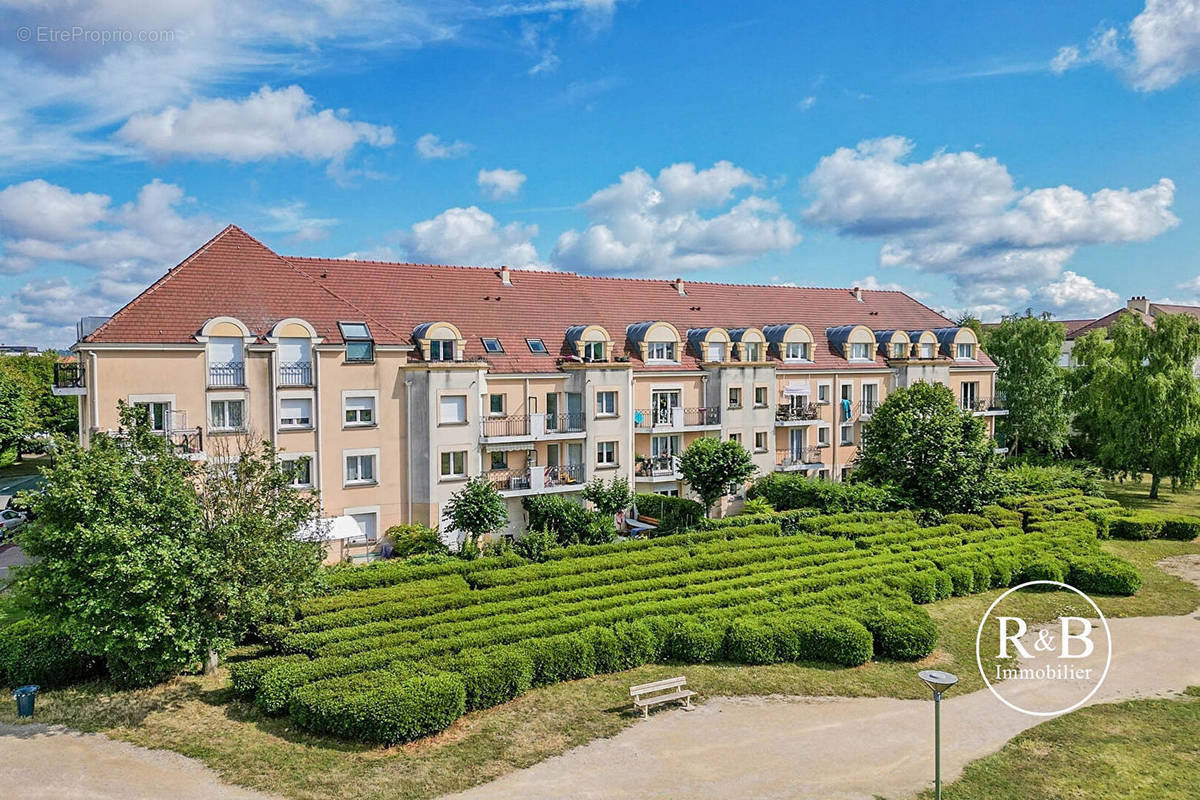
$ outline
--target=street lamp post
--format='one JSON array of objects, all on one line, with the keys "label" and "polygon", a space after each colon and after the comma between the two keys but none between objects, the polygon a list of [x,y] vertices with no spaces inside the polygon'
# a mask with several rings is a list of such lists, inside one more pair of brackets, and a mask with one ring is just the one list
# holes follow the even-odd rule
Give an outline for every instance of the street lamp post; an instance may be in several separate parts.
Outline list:
[{"label": "street lamp post", "polygon": [[958,682],[958,677],[950,673],[936,670],[924,670],[918,673],[918,677],[932,690],[935,704],[935,800],[941,800],[940,767],[940,705],[942,694]]}]

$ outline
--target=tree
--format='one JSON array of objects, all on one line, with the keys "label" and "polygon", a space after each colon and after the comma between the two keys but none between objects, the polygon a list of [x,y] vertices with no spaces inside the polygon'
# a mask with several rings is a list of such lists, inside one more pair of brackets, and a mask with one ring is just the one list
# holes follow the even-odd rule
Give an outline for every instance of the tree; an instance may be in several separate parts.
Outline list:
[{"label": "tree", "polygon": [[982,342],[985,337],[985,332],[982,324],[979,318],[972,314],[964,312],[955,319],[955,325],[968,328],[974,332],[978,341]]},{"label": "tree", "polygon": [[757,470],[750,455],[739,442],[711,437],[703,437],[693,442],[684,452],[681,459],[681,471],[686,481],[704,502],[706,516],[717,500],[729,493],[730,487],[743,485]]},{"label": "tree", "polygon": [[54,375],[54,367],[60,358],[56,352],[50,350],[35,355],[23,354],[0,359],[0,388],[0,392],[10,391],[11,386],[19,387],[21,410],[15,418],[10,406],[0,400],[0,429],[11,429],[13,420],[18,420],[23,432],[14,438],[9,438],[0,433],[0,444],[5,450],[15,447],[19,454],[27,449],[33,449],[32,435],[39,434],[74,436],[77,432],[77,399],[69,396],[57,397],[51,391]]},{"label": "tree", "polygon": [[480,540],[485,536],[506,525],[508,518],[506,503],[491,483],[480,475],[469,480],[462,490],[452,495],[447,504],[446,512],[453,528],[464,533],[466,537],[463,547],[464,552],[472,555],[477,554]]},{"label": "tree", "polygon": [[16,448],[19,459],[22,443],[37,430],[37,417],[33,389],[27,376],[19,371],[3,367],[4,359],[0,359],[0,455]]},{"label": "tree", "polygon": [[853,474],[855,479],[881,486],[891,486],[913,505],[933,508],[945,512],[975,510],[982,504],[993,478],[995,457],[993,444],[986,434],[983,424],[968,411],[961,410],[949,388],[941,384],[919,383],[894,391],[865,424]]},{"label": "tree", "polygon": [[1065,327],[1060,323],[1051,321],[1048,315],[1034,316],[1027,310],[1024,316],[1010,315],[985,336],[984,349],[998,364],[996,390],[1004,396],[1008,414],[1000,418],[1001,428],[1006,432],[1009,451],[1015,454],[1023,446],[1053,454],[1061,453],[1068,433],[1068,417],[1065,407],[1065,385],[1063,371],[1058,362],[1065,336]]},{"label": "tree", "polygon": [[1200,385],[1194,375],[1193,364],[1200,355],[1200,321],[1187,314],[1163,314],[1154,319],[1152,328],[1132,314],[1122,314],[1106,331],[1096,331],[1077,342],[1072,352],[1083,370],[1072,396],[1072,409],[1094,455],[1101,467],[1112,473],[1140,476],[1144,472],[1151,474],[1150,498],[1157,498],[1162,478],[1169,478],[1173,486],[1193,487],[1200,476]]},{"label": "tree", "polygon": [[582,493],[583,499],[592,502],[596,510],[602,514],[612,517],[628,508],[632,502],[633,496],[627,480],[622,477],[615,477],[608,483],[599,478],[594,479],[584,489]]},{"label": "tree", "polygon": [[166,438],[149,430],[144,416],[123,405],[120,430],[116,435],[97,434],[86,451],[74,444],[62,447],[33,502],[39,518],[19,532],[21,545],[34,561],[20,576],[18,589],[34,611],[47,617],[70,638],[78,651],[103,659],[114,680],[130,685],[148,685],[224,650],[259,625],[287,620],[296,604],[313,591],[322,552],[320,541],[297,539],[298,531],[312,528],[317,507],[315,498],[293,490],[269,445],[242,450],[230,462],[204,469],[174,453]]}]

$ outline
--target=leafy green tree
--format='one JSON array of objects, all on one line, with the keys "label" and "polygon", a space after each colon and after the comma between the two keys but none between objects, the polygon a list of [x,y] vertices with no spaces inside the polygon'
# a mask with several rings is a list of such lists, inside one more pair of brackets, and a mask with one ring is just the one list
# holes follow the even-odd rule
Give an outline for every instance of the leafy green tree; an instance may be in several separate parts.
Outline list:
[{"label": "leafy green tree", "polygon": [[1066,387],[1062,368],[1057,366],[1065,336],[1065,327],[1060,323],[1051,321],[1048,315],[1034,316],[1027,310],[1024,316],[1008,316],[984,338],[984,350],[998,363],[996,390],[1004,395],[1008,414],[999,418],[1002,430],[1006,432],[1008,449],[1015,455],[1023,446],[1056,455],[1061,452],[1067,440],[1068,418],[1065,406]]},{"label": "leafy green tree", "polygon": [[428,555],[443,554],[447,553],[447,547],[440,539],[437,531],[420,523],[391,526],[385,532],[385,537],[392,542],[393,554],[397,557],[403,558],[415,555]]},{"label": "leafy green tree", "polygon": [[855,462],[854,479],[880,486],[889,486],[914,505],[931,508],[944,512],[976,510],[987,495],[993,478],[995,460],[994,445],[987,435],[981,420],[960,409],[951,390],[943,384],[921,383],[892,392],[863,427],[862,442]]},{"label": "leafy green tree", "polygon": [[1193,487],[1200,476],[1200,386],[1193,372],[1195,362],[1200,356],[1200,322],[1188,314],[1166,314],[1156,317],[1152,328],[1132,314],[1123,314],[1105,331],[1097,331],[1077,341],[1072,353],[1084,371],[1072,397],[1072,406],[1100,466],[1111,473],[1140,476],[1144,471],[1151,475],[1150,498],[1157,498],[1162,478],[1168,478],[1173,486]]},{"label": "leafy green tree", "polygon": [[19,371],[3,367],[5,359],[0,359],[0,455],[15,449],[19,458],[23,444],[37,429],[37,415],[34,391],[28,376]]},{"label": "leafy green tree", "polygon": [[982,342],[985,336],[985,332],[982,323],[979,318],[972,314],[968,313],[964,313],[955,318],[955,324],[960,327],[970,328],[975,334],[978,341]]},{"label": "leafy green tree", "polygon": [[455,529],[464,533],[466,537],[462,550],[465,554],[474,555],[478,553],[479,543],[482,538],[506,525],[508,518],[507,508],[504,500],[490,482],[480,476],[469,480],[462,490],[453,494],[447,503],[447,517]]},{"label": "leafy green tree", "polygon": [[729,493],[730,487],[743,485],[757,470],[751,456],[739,442],[711,437],[702,437],[687,447],[681,458],[681,471],[686,481],[704,502],[706,516],[718,499]]},{"label": "leafy green tree", "polygon": [[632,504],[633,496],[627,480],[622,477],[616,477],[607,483],[602,478],[596,478],[587,485],[581,494],[584,499],[593,503],[597,511],[608,516],[612,517],[628,508]]}]

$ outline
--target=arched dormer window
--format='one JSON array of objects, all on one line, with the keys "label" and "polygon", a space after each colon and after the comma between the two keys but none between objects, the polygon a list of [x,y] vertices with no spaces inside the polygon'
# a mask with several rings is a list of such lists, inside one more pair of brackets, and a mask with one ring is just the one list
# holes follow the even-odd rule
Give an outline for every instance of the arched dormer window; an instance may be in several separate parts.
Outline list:
[{"label": "arched dormer window", "polygon": [[780,359],[786,363],[809,363],[813,361],[814,338],[807,326],[800,324],[781,324],[764,327],[764,334],[777,353]]},{"label": "arched dormer window", "polygon": [[421,324],[414,329],[413,337],[421,351],[423,358],[429,362],[451,362],[463,360],[466,342],[458,328],[449,322],[440,321]]},{"label": "arched dormer window", "polygon": [[678,331],[670,322],[657,321],[651,322],[636,323],[627,327],[627,337],[646,363],[675,364],[680,362],[680,336]]},{"label": "arched dormer window", "polygon": [[742,362],[761,362],[766,359],[767,341],[763,331],[757,328],[750,327],[731,330],[730,335],[735,344],[738,360]]},{"label": "arched dormer window", "polygon": [[567,337],[569,345],[575,350],[577,356],[585,362],[605,362],[611,360],[613,344],[611,337],[604,327],[595,324],[573,326],[567,330]]},{"label": "arched dormer window", "polygon": [[840,351],[845,359],[851,362],[872,362],[875,358],[876,341],[874,331],[862,325],[846,325],[827,329],[827,337],[831,347],[835,352]]},{"label": "arched dormer window", "polygon": [[277,322],[266,340],[276,346],[278,382],[280,386],[307,386],[313,383],[313,348],[323,340],[318,336],[314,327],[305,320],[298,318],[287,318]]},{"label": "arched dormer window", "polygon": [[884,357],[891,360],[906,359],[910,357],[911,349],[911,341],[907,332],[902,330],[883,330],[875,332],[880,351],[883,353]]},{"label": "arched dormer window", "polygon": [[713,328],[692,329],[688,331],[688,339],[700,360],[707,363],[722,363],[728,360],[730,354],[731,344],[730,335],[724,328],[712,327]]},{"label": "arched dormer window", "polygon": [[912,348],[911,352],[913,358],[925,360],[936,359],[938,352],[939,343],[938,336],[931,330],[914,330],[908,332]]},{"label": "arched dormer window", "polygon": [[213,317],[205,323],[196,339],[205,344],[208,367],[207,385],[211,387],[241,387],[245,385],[245,372],[244,368],[245,346],[255,341],[256,338],[241,320],[231,317]]},{"label": "arched dormer window", "polygon": [[973,330],[968,327],[937,328],[934,332],[937,336],[943,353],[957,361],[974,361],[978,359],[978,340]]}]

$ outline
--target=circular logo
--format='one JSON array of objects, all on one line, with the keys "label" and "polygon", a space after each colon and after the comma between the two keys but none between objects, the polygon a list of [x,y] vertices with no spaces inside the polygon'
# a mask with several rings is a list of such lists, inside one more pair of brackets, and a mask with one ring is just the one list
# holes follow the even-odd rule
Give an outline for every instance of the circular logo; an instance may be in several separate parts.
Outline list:
[{"label": "circular logo", "polygon": [[[981,620],[976,636],[976,655],[979,671],[990,691],[1005,705],[1021,713],[1043,717],[1054,716],[1072,711],[1086,703],[1100,688],[1109,670],[1112,652],[1111,635],[1107,621],[1094,601],[1075,587],[1057,581],[1035,580],[1008,589],[993,602]],[[1097,627],[1090,617],[1062,615],[1050,623],[1031,623],[1021,616],[1014,593],[1031,587],[1059,588],[1076,594],[1086,602],[1101,624]],[[985,628],[994,614],[996,621],[995,629],[985,636]]]}]

